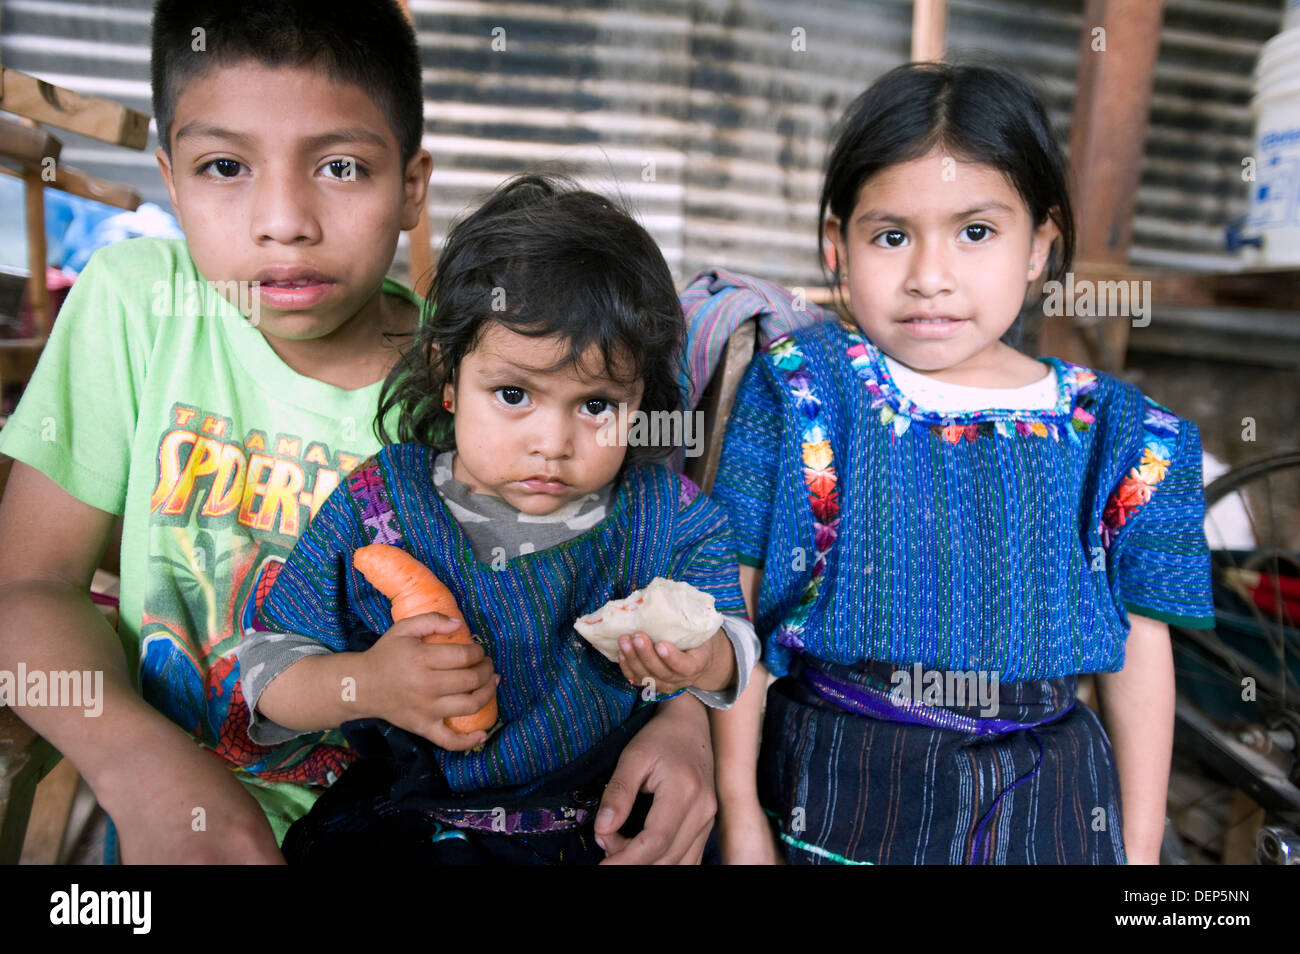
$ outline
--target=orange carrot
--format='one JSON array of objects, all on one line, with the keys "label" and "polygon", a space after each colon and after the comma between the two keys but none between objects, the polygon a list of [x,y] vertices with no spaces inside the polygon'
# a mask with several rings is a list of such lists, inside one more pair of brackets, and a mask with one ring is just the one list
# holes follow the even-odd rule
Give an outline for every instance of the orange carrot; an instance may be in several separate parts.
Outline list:
[{"label": "orange carrot", "polygon": [[[392,601],[392,614],[394,621],[432,612],[461,620],[460,628],[449,634],[432,634],[422,637],[422,642],[444,644],[473,644],[473,639],[451,591],[426,567],[404,550],[387,544],[372,544],[357,549],[353,555],[353,564],[372,585]],[[482,709],[473,715],[449,717],[443,720],[453,731],[463,734],[490,729],[498,720],[498,707],[495,697]]]}]

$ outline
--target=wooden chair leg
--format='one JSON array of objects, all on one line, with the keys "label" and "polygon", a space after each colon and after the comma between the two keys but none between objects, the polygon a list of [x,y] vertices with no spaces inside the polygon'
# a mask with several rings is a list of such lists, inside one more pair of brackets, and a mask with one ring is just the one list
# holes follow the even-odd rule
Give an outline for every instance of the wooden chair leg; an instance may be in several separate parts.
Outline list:
[{"label": "wooden chair leg", "polygon": [[1238,788],[1233,794],[1233,801],[1227,827],[1225,828],[1222,861],[1223,865],[1256,865],[1256,836],[1259,829],[1264,824],[1266,813],[1251,797]]},{"label": "wooden chair leg", "polygon": [[27,832],[22,848],[20,864],[53,865],[61,862],[61,850],[69,824],[70,817],[81,779],[74,765],[65,759],[55,766],[38,785],[27,825]]},{"label": "wooden chair leg", "polygon": [[14,865],[20,860],[24,838],[38,783],[61,758],[56,749],[32,730],[6,707],[0,707],[0,865]]}]

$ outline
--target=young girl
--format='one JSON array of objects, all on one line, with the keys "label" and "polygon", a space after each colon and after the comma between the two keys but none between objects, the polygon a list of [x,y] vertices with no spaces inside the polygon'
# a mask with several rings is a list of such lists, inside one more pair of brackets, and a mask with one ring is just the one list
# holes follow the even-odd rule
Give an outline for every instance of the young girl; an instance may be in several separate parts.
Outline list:
[{"label": "young girl", "polygon": [[[535,175],[510,182],[450,233],[429,299],[434,309],[381,396],[380,422],[397,406],[399,444],[380,428],[386,448],[352,472],[312,520],[259,610],[260,635],[246,642],[242,657],[254,741],[340,726],[361,757],[284,839],[289,861],[404,860],[444,862],[593,862],[624,844],[618,833],[595,837],[596,806],[624,747],[655,709],[699,704],[690,698],[650,705],[685,687],[711,706],[733,702],[757,656],[758,642],[746,620],[725,513],[688,481],[649,460],[671,448],[620,446],[615,414],[682,412],[678,370],[683,317],[667,266],[645,230],[603,198]],[[614,665],[574,632],[573,621],[659,577],[686,581],[712,595],[728,622],[702,647],[683,653],[645,633],[622,637],[620,664]],[[455,630],[456,621],[434,614],[393,623],[389,601],[350,565],[352,552],[376,541],[403,547],[446,583],[481,646],[425,645],[420,635]],[[496,695],[500,730],[457,735],[442,720],[477,712]],[[698,859],[704,836],[689,835],[674,856]]]},{"label": "young girl", "polygon": [[[829,263],[847,287],[852,322],[820,321],[773,343],[750,366],[732,411],[714,495],[731,513],[746,594],[765,643],[763,661],[774,675],[758,750],[762,678],[734,709],[716,719],[722,847],[726,859],[843,863],[1156,863],[1163,827],[1173,722],[1173,671],[1167,623],[1207,627],[1212,621],[1197,429],[1117,378],[1053,358],[1033,359],[1002,343],[1056,242],[1061,246],[1057,279],[1068,269],[1075,237],[1063,163],[1040,101],[1020,80],[988,68],[911,64],[888,73],[849,107],[830,156],[821,205]],[[1096,672],[1109,739],[1089,707],[1075,702],[1078,674]]]}]

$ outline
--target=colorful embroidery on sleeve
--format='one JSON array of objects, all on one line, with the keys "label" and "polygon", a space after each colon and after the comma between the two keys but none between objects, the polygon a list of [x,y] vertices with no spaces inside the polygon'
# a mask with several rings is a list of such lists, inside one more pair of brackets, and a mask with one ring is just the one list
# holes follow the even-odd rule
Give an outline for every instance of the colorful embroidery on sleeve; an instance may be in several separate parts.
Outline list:
[{"label": "colorful embroidery on sleeve", "polygon": [[811,577],[795,610],[782,623],[774,636],[778,644],[796,650],[804,649],[802,633],[815,603],[831,549],[838,535],[840,508],[833,450],[822,422],[822,403],[817,394],[811,377],[804,368],[805,357],[789,336],[777,340],[768,349],[773,362],[783,375],[797,407],[805,419],[801,434],[801,458],[805,485],[808,489],[814,520],[814,544],[817,551],[811,566]]},{"label": "colorful embroidery on sleeve", "polygon": [[1108,551],[1122,529],[1150,499],[1157,485],[1167,476],[1179,432],[1179,418],[1170,411],[1145,396],[1146,405],[1143,421],[1143,449],[1139,462],[1120,483],[1107,501],[1099,530],[1103,547]]}]

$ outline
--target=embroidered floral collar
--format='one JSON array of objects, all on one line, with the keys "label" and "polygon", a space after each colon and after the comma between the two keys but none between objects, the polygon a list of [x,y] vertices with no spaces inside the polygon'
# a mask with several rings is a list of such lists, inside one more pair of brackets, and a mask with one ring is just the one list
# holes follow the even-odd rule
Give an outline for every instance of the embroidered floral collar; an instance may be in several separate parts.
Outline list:
[{"label": "embroidered floral collar", "polygon": [[1078,441],[1078,434],[1089,430],[1095,419],[1089,409],[1093,402],[1092,392],[1097,384],[1096,373],[1088,369],[1054,357],[1040,359],[1055,370],[1058,393],[1056,407],[1049,409],[1017,409],[995,408],[966,412],[936,412],[921,408],[902,391],[893,379],[884,360],[883,352],[852,326],[842,325],[849,340],[846,355],[869,395],[871,409],[879,411],[880,421],[900,436],[914,423],[929,427],[936,435],[950,443],[956,443],[963,439],[973,442],[981,436],[1031,436]]}]

